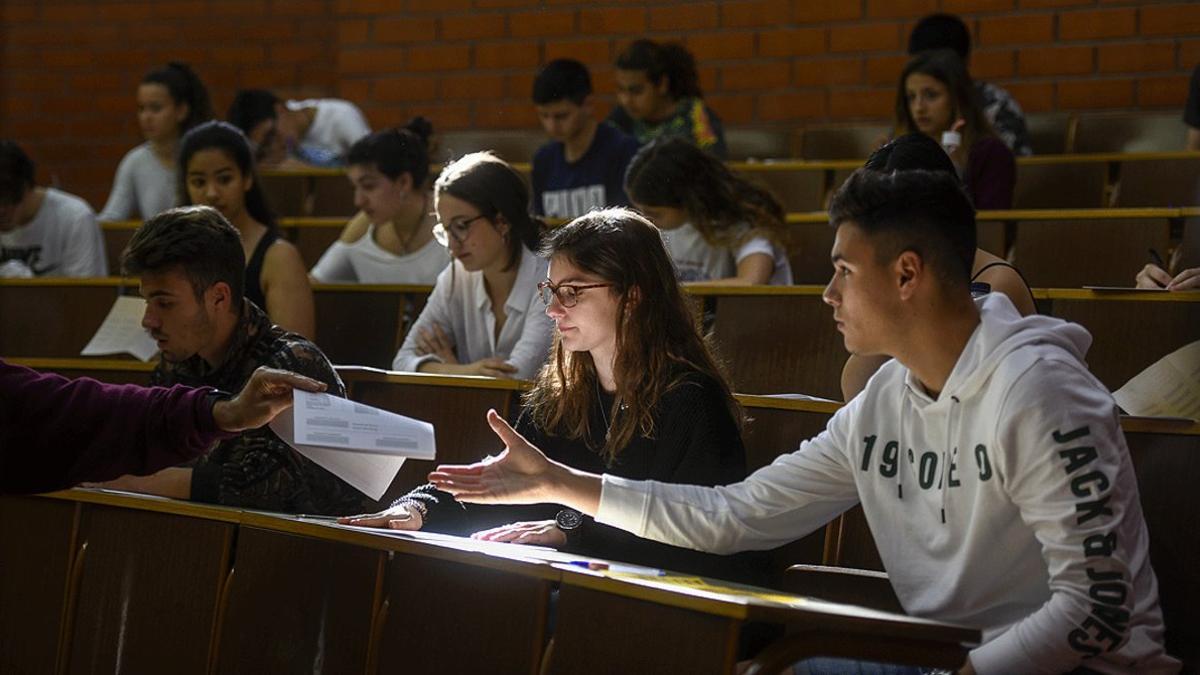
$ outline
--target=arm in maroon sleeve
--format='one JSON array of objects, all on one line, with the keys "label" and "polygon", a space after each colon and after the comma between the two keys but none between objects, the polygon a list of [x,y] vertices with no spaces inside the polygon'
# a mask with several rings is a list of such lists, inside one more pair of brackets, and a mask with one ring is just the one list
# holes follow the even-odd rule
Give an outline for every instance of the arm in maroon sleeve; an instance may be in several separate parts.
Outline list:
[{"label": "arm in maroon sleeve", "polygon": [[993,136],[987,136],[975,142],[970,151],[967,168],[964,180],[977,210],[1004,210],[1011,209],[1015,190],[1016,172],[1015,158],[1004,142]]},{"label": "arm in maroon sleeve", "polygon": [[190,460],[205,451],[216,441],[233,435],[218,430],[212,416],[211,389],[196,389],[180,386],[170,388],[104,384],[88,378],[70,380],[59,375],[42,373],[0,361],[0,493],[34,493],[66,488],[84,481],[104,481],[126,474],[143,475]]}]

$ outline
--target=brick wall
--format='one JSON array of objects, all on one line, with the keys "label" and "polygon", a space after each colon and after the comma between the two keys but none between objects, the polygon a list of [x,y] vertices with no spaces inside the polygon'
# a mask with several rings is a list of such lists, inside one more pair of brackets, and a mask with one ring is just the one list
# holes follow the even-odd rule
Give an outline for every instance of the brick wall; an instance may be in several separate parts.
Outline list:
[{"label": "brick wall", "polygon": [[730,125],[806,123],[888,117],[908,31],[916,17],[940,9],[966,17],[975,37],[974,75],[1005,85],[1028,111],[1173,108],[1183,104],[1189,70],[1200,61],[1200,3],[1093,0],[722,0],[702,2],[586,2],[582,0],[162,0],[135,2],[104,0],[5,0],[0,8],[0,134],[22,141],[40,164],[42,176],[101,204],[121,154],[138,142],[132,93],[146,69],[176,57],[191,62],[210,86],[218,111],[224,110],[238,86],[270,86],[287,95],[338,95],[360,103],[374,126],[398,123],[417,113],[431,118],[438,129],[531,127],[537,124],[528,100],[534,68],[546,60],[570,55],[591,65],[599,92],[612,91],[611,60],[623,44],[637,35],[684,40],[700,60],[702,81],[711,103]]}]

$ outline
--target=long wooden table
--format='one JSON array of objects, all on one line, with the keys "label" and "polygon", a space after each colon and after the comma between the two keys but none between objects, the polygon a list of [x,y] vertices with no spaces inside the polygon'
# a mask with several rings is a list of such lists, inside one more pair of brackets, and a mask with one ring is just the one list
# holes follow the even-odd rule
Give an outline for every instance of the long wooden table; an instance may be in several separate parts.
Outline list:
[{"label": "long wooden table", "polygon": [[[1018,176],[1013,205],[1019,208],[1077,208],[1169,206],[1173,207],[1198,205],[1195,180],[1200,174],[1200,152],[1179,151],[1171,152],[1095,153],[1040,155],[1016,158]],[[864,159],[828,160],[774,159],[768,160],[727,162],[727,167],[772,190],[788,212],[822,209],[828,198],[850,173],[863,165]],[[262,177],[275,211],[286,216],[347,216],[353,212],[351,186],[341,169],[308,169],[295,171],[263,170]],[[530,172],[530,164],[517,162],[512,167],[525,174]],[[435,166],[430,168],[435,175],[441,167]]]},{"label": "long wooden table", "polygon": [[[707,308],[719,353],[726,360],[736,390],[751,394],[800,393],[840,399],[840,372],[847,355],[821,295],[823,286],[712,286],[688,288],[688,293]],[[1034,289],[1041,312],[1082,324],[1095,338],[1087,358],[1091,370],[1113,391],[1160,357],[1200,337],[1200,292],[1107,292],[1077,289]],[[0,322],[0,358],[74,358],[95,332],[119,291],[133,292],[134,280],[110,279],[60,279],[0,280],[0,316],[25,317],[29,320]],[[314,286],[319,331],[315,339],[334,363],[389,367],[410,321],[419,313],[430,286],[321,285]]]},{"label": "long wooden table", "polygon": [[[751,621],[785,624],[790,632],[767,657],[854,653],[940,667],[954,667],[980,638],[974,629],[677,575],[646,577],[591,572],[563,562],[563,557],[511,545],[483,546],[471,540],[413,537],[338,527],[324,521],[135,496],[78,490],[42,497],[3,497],[0,508],[0,671],[35,673],[117,672],[132,673],[373,673],[440,672],[536,673],[731,673],[739,627]],[[542,663],[550,628],[551,592],[558,589],[553,649]]]},{"label": "long wooden table", "polygon": [[[1192,209],[1174,208],[1072,208],[1068,209],[1020,209],[978,212],[977,230],[979,247],[1003,257],[1010,251],[1031,284],[1040,287],[1071,287],[1086,284],[1127,285],[1146,259],[1146,249],[1153,248],[1163,253],[1182,239],[1184,220]],[[832,271],[829,256],[834,234],[825,211],[804,210],[787,213],[784,236],[795,281],[799,284],[826,283]],[[306,265],[313,266],[344,229],[348,216],[334,217],[295,217],[279,219],[279,227],[284,236],[297,246]],[[111,272],[119,271],[119,257],[140,221],[103,222],[102,226]],[[805,209],[818,208],[822,201],[800,205]],[[1074,251],[1072,256],[1060,255],[1064,249]]]}]

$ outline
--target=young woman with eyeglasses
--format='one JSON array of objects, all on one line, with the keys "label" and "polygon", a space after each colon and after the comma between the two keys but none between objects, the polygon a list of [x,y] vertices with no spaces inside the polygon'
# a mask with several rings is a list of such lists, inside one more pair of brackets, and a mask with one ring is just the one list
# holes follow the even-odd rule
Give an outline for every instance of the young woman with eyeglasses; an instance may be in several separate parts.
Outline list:
[{"label": "young woman with eyeglasses", "polygon": [[529,193],[524,180],[511,166],[488,152],[468,154],[444,168],[434,185],[434,209],[438,217],[433,234],[449,251],[454,260],[438,277],[433,292],[392,363],[395,370],[531,379],[546,359],[553,329],[538,300],[537,282],[545,277],[547,262],[534,254],[540,242],[542,225],[528,213]]},{"label": "young woman with eyeglasses", "polygon": [[[557,325],[550,360],[542,367],[533,389],[525,395],[517,430],[556,460],[585,471],[607,471],[626,477],[713,486],[735,482],[746,475],[746,459],[740,431],[744,415],[698,328],[657,230],[641,216],[623,208],[588,213],[547,236],[541,252],[550,260],[546,277],[538,286],[545,312]],[[731,579],[756,580],[762,558],[716,556],[651,542],[599,524],[575,512],[544,505],[532,507],[457,505],[453,498],[426,485],[411,492],[383,512],[341,519],[344,523],[398,529],[426,529],[494,541],[555,546],[582,554]]]}]

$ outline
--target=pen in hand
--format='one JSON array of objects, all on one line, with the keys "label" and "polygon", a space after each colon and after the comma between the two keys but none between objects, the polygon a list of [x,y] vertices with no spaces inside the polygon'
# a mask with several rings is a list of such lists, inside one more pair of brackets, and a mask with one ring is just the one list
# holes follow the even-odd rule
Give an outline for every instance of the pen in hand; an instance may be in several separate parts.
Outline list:
[{"label": "pen in hand", "polygon": [[[1148,252],[1151,264],[1161,270],[1165,276],[1167,273],[1167,267],[1161,256],[1155,248],[1149,248]],[[1154,284],[1159,288],[1164,288],[1168,285],[1163,283],[1147,270],[1147,275]]]}]

